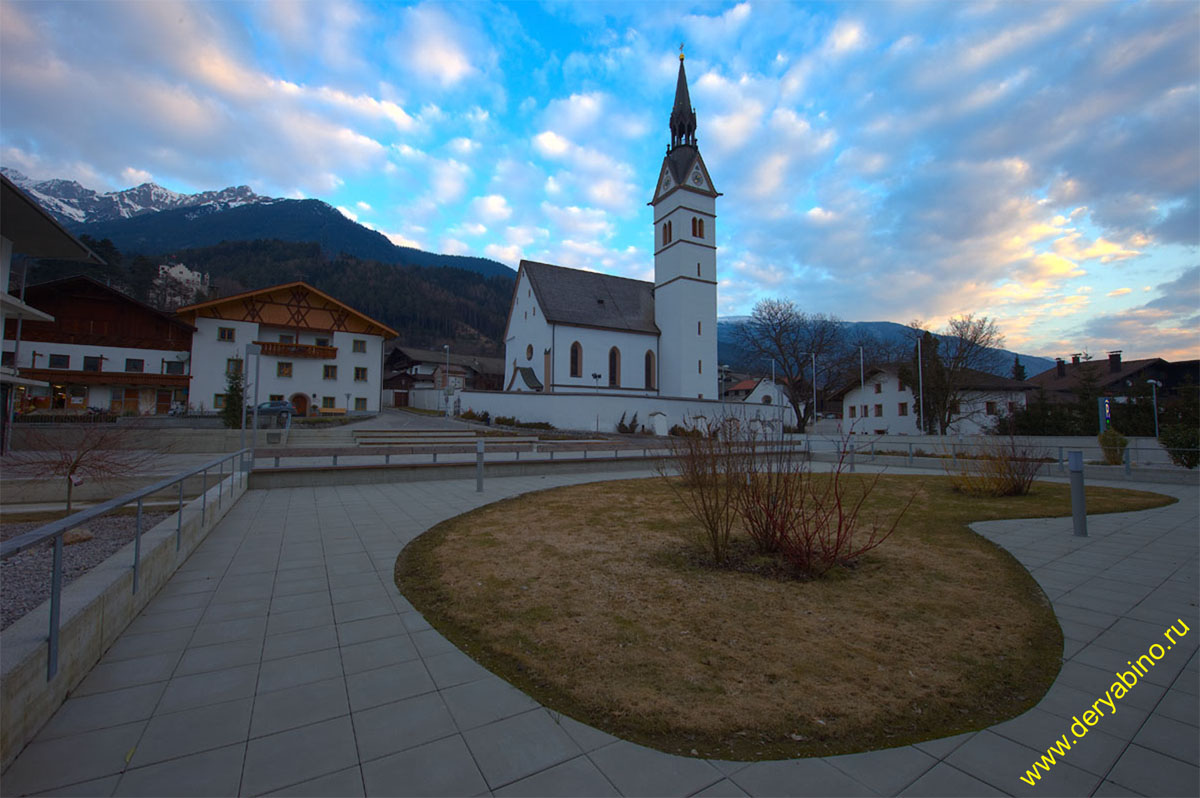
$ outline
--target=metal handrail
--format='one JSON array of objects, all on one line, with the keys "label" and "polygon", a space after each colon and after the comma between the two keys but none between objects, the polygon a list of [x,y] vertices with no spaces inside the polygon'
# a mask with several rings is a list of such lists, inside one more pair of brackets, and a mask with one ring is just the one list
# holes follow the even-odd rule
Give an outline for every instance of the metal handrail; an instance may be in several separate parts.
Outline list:
[{"label": "metal handrail", "polygon": [[[139,582],[143,505],[145,497],[179,483],[176,537],[176,551],[181,547],[183,504],[183,484],[186,479],[199,473],[203,475],[202,500],[202,520],[207,515],[207,473],[213,468],[219,468],[220,478],[218,484],[223,484],[225,462],[236,459],[240,462],[238,469],[246,479],[245,457],[252,454],[252,449],[246,448],[223,456],[181,473],[42,526],[0,544],[0,560],[6,560],[53,538],[54,548],[51,582],[50,611],[48,642],[47,681],[51,680],[57,672],[59,628],[62,582],[63,538],[64,533],[111,511],[136,502],[137,510],[135,529],[132,593],[137,594]],[[218,504],[223,499],[219,491]],[[229,476],[234,477],[232,468]]]}]

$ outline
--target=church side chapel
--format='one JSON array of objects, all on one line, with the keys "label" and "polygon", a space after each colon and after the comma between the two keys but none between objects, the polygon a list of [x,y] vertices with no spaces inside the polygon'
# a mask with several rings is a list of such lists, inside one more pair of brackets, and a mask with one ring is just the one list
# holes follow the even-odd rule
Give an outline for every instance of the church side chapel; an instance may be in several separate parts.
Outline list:
[{"label": "church side chapel", "polygon": [[698,148],[696,114],[691,102],[681,53],[675,98],[669,121],[670,140],[649,206],[653,209],[654,282],[648,282],[525,260],[520,263],[506,329],[505,390],[514,392],[589,393],[719,400],[716,331],[717,299],[715,205],[718,196]]}]

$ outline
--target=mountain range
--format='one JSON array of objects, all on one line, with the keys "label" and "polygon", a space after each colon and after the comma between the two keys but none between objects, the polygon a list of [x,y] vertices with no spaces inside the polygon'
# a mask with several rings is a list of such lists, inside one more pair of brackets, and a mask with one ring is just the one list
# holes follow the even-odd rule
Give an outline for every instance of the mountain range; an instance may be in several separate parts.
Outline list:
[{"label": "mountain range", "polygon": [[320,200],[263,197],[244,185],[194,194],[179,194],[149,182],[123,191],[99,193],[74,181],[56,179],[37,182],[12,169],[2,168],[3,173],[74,233],[98,240],[109,239],[123,254],[157,256],[234,241],[269,239],[301,243],[317,243],[330,258],[341,255],[403,266],[459,268],[489,277],[516,277],[511,267],[487,258],[439,254],[395,245],[385,236],[349,219],[335,208]]},{"label": "mountain range", "polygon": [[[176,193],[150,182],[122,191],[99,193],[74,181],[58,179],[35,181],[8,167],[0,167],[3,173],[74,233],[99,241],[107,239],[125,256],[143,255],[180,261],[236,289],[250,289],[301,278],[317,287],[365,303],[371,313],[412,337],[411,345],[432,345],[464,336],[476,341],[482,355],[501,351],[508,296],[515,271],[488,258],[439,254],[394,245],[387,237],[352,220],[322,200],[273,198],[259,195],[246,185],[192,194]],[[718,357],[736,370],[759,371],[761,364],[745,363],[735,344],[734,330],[747,317],[725,317],[718,320]],[[864,331],[885,342],[909,341],[909,327],[891,322],[845,322],[852,337]],[[1055,365],[1052,359],[1019,354],[1030,377]],[[378,265],[419,268],[411,274],[391,274]],[[1016,353],[1004,349],[998,360],[1010,366]],[[354,275],[372,275],[367,285]],[[475,273],[474,281],[457,270]]]}]

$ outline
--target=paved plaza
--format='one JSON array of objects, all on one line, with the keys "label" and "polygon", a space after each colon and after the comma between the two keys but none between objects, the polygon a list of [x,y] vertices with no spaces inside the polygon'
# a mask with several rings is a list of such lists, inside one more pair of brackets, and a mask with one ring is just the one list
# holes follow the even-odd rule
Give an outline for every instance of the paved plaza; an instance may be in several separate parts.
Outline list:
[{"label": "paved plaza", "polygon": [[[472,480],[249,491],[106,654],[0,780],[3,795],[620,795],[1200,795],[1197,646],[1200,498],[1195,487],[1151,487],[1179,498],[1178,504],[1142,512],[1089,518],[1089,538],[1073,537],[1071,518],[980,523],[975,529],[1013,553],[1035,576],[1053,602],[1066,638],[1062,672],[1042,702],[1021,717],[979,732],[893,749],[855,755],[750,764],[677,757],[622,741],[548,710],[475,663],[430,627],[393,586],[393,566],[402,546],[435,523],[497,499],[548,487],[639,475],[628,473],[493,478],[479,495]],[[1115,680],[1180,618],[1190,631],[1032,788],[1020,777]]]}]

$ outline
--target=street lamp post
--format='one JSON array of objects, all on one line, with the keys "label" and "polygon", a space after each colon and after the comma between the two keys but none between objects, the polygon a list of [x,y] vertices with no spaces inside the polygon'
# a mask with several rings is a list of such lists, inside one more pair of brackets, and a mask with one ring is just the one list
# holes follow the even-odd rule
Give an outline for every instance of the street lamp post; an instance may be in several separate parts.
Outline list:
[{"label": "street lamp post", "polygon": [[[261,365],[261,345],[252,343],[246,345],[246,357],[252,354],[256,356],[256,364],[254,384],[253,438],[252,442],[255,452],[257,447],[258,416],[259,410],[259,389]],[[253,464],[254,454],[252,451],[251,464]],[[245,373],[245,364],[243,364],[243,373]],[[243,441],[244,439],[244,424],[243,426]]]},{"label": "street lamp post", "polygon": [[921,337],[917,338],[919,389],[919,423],[922,434],[927,434],[925,414],[924,413],[924,399],[925,397],[923,387],[923,368],[921,346]]},{"label": "street lamp post", "polygon": [[444,392],[446,405],[445,414],[448,419],[450,416],[450,396],[451,392],[450,381],[450,349],[448,343],[443,346],[446,356],[446,362],[444,378]]},{"label": "street lamp post", "polygon": [[1155,438],[1158,439],[1159,435],[1159,428],[1156,393],[1157,393],[1157,387],[1161,387],[1162,383],[1160,381],[1153,379],[1148,379],[1147,381],[1152,387],[1152,409],[1154,420]]}]

